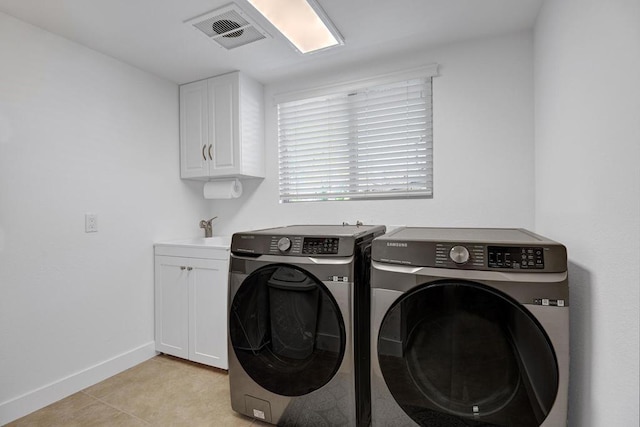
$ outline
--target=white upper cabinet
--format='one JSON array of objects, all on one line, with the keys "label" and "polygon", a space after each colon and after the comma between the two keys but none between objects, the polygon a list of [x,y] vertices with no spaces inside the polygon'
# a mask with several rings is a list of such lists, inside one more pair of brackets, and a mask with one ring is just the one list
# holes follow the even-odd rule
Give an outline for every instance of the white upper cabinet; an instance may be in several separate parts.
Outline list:
[{"label": "white upper cabinet", "polygon": [[208,100],[207,81],[201,81],[188,84],[180,87],[180,140],[181,178],[205,177],[209,175],[209,163],[206,150],[209,146],[208,125]]},{"label": "white upper cabinet", "polygon": [[205,80],[191,83],[180,86],[180,131],[181,177],[185,179],[203,179],[233,177],[243,178],[264,177],[264,114],[263,89],[262,85],[238,72],[234,72]]}]

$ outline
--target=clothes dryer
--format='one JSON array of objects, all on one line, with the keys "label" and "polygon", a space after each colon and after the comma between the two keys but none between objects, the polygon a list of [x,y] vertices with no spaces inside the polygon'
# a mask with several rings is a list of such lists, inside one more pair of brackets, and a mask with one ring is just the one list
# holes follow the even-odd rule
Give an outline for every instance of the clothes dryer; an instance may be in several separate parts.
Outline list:
[{"label": "clothes dryer", "polygon": [[372,254],[372,315],[371,352],[372,426],[486,426],[557,427],[566,425],[569,371],[569,294],[566,250],[563,245],[522,229],[473,229],[415,228],[408,227],[398,229],[374,240]]},{"label": "clothes dryer", "polygon": [[369,282],[371,241],[385,232],[384,226],[354,226],[306,225],[275,228],[234,234],[231,246],[229,304],[229,377],[232,408],[237,412],[267,422],[284,426],[368,426],[370,421],[369,374],[370,287]]}]

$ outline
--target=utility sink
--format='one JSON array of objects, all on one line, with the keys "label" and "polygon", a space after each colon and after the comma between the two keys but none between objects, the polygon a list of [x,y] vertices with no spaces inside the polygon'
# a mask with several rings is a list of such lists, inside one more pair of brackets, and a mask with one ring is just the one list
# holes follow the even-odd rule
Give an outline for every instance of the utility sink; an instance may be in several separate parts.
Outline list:
[{"label": "utility sink", "polygon": [[207,237],[209,238],[202,237],[187,239],[165,242],[162,243],[166,244],[173,244],[183,246],[199,246],[212,247],[229,248],[231,243],[231,236],[215,236],[213,237]]},{"label": "utility sink", "polygon": [[195,257],[197,258],[202,257],[208,258],[213,257],[217,257],[220,259],[228,259],[230,251],[231,240],[231,236],[215,236],[209,238],[201,237],[160,242],[155,243],[155,255]]}]

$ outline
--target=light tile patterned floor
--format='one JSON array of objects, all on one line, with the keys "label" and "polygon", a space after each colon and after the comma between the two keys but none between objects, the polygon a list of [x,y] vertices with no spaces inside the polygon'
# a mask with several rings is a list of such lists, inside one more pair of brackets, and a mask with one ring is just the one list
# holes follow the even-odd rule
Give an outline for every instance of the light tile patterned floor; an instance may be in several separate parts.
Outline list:
[{"label": "light tile patterned floor", "polygon": [[243,416],[233,412],[230,405],[228,375],[225,371],[167,356],[160,355],[110,378],[15,421],[6,427],[40,426],[44,427],[63,426],[191,426],[266,426],[269,425]]}]

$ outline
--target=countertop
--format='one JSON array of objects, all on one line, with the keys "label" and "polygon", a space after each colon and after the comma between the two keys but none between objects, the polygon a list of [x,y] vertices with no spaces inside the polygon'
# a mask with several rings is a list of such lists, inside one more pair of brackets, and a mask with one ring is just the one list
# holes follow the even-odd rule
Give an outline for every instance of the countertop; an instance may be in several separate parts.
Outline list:
[{"label": "countertop", "polygon": [[155,243],[155,246],[176,246],[192,248],[195,247],[212,248],[229,249],[231,244],[231,236],[216,236],[207,238],[203,237],[184,239],[169,241],[159,242]]},{"label": "countertop", "polygon": [[216,236],[208,238],[202,237],[158,242],[154,244],[154,249],[155,255],[173,256],[195,258],[219,259],[228,260],[230,255],[231,236]]}]

